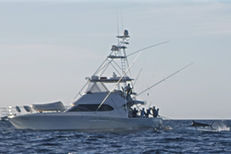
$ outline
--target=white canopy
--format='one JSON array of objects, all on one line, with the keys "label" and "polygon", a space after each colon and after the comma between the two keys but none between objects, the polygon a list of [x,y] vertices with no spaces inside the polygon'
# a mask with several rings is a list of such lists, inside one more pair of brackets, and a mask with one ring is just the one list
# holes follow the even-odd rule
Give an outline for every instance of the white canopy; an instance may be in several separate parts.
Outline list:
[{"label": "white canopy", "polygon": [[33,104],[32,107],[33,109],[39,112],[48,111],[59,111],[63,112],[65,109],[65,108],[62,102],[58,101],[60,102],[49,103],[45,104]]}]

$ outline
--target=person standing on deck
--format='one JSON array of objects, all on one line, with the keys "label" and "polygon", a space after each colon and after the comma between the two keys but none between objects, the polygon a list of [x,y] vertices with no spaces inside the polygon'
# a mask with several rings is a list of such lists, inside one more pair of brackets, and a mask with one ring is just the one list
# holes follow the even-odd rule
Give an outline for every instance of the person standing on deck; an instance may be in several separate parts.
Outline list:
[{"label": "person standing on deck", "polygon": [[148,118],[150,116],[148,115],[152,113],[150,112],[151,110],[149,107],[146,111],[145,117]]},{"label": "person standing on deck", "polygon": [[144,108],[142,108],[141,113],[141,117],[144,118],[145,116],[145,112]]},{"label": "person standing on deck", "polygon": [[[152,109],[154,119],[155,118],[158,116],[158,112],[155,107],[155,105]],[[158,108],[158,110],[159,110],[159,109]]]},{"label": "person standing on deck", "polygon": [[131,94],[132,94],[132,89],[130,85],[130,83],[128,83],[128,84],[125,88],[125,89],[127,96]]},{"label": "person standing on deck", "polygon": [[156,117],[159,116],[159,108],[157,108],[156,113]]},{"label": "person standing on deck", "polygon": [[132,112],[132,117],[137,117],[137,115],[138,111],[135,107]]}]

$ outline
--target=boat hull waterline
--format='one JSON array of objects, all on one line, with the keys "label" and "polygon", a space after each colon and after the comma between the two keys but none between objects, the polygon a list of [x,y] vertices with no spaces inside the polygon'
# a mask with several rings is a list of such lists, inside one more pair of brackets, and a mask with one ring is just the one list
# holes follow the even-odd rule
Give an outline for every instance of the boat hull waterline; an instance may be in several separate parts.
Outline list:
[{"label": "boat hull waterline", "polygon": [[163,123],[161,118],[124,118],[106,117],[84,116],[77,115],[55,114],[49,114],[37,113],[39,114],[27,115],[21,115],[9,118],[9,120],[14,127],[18,129],[44,130],[70,130],[95,131],[102,131],[109,130],[107,131],[120,130],[138,130],[142,129],[161,128],[162,124]]}]

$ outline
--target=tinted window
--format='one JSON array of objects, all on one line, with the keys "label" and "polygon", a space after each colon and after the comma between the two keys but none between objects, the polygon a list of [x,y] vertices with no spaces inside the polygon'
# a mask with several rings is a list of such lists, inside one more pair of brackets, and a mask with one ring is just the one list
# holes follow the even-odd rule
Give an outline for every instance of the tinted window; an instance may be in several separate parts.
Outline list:
[{"label": "tinted window", "polygon": [[98,108],[99,104],[80,104],[78,105],[73,107],[68,111],[71,112],[86,111],[84,112],[89,111],[96,111],[98,109],[98,111],[111,111],[114,109],[110,106],[111,105],[103,104],[99,109]]}]

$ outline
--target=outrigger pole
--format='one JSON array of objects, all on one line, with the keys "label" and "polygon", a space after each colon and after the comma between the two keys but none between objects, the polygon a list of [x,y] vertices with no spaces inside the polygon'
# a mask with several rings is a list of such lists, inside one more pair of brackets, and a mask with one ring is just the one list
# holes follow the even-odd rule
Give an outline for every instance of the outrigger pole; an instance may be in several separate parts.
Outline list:
[{"label": "outrigger pole", "polygon": [[148,46],[138,50],[127,55],[127,57],[131,56],[145,50],[158,46],[164,44],[168,43],[170,41],[165,41],[161,42]]},{"label": "outrigger pole", "polygon": [[163,82],[177,74],[187,68],[193,64],[194,63],[190,63],[186,65],[182,68],[173,73],[161,80],[155,83],[149,87],[143,90],[137,94],[137,96],[140,95],[149,90]]}]

